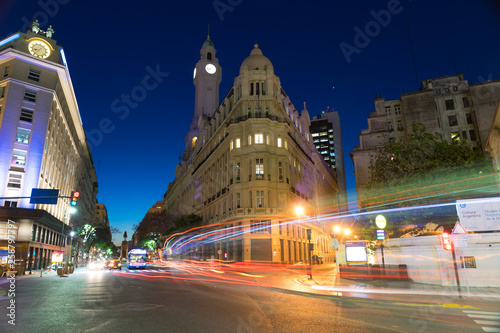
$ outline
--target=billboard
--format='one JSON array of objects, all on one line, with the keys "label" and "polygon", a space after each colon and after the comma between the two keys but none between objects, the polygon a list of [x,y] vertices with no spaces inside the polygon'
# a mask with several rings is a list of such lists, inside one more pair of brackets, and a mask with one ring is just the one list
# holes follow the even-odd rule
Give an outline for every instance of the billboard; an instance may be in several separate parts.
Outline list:
[{"label": "billboard", "polygon": [[345,244],[346,262],[349,263],[354,263],[352,262],[361,263],[365,263],[368,261],[366,247],[366,243],[363,241],[347,241]]},{"label": "billboard", "polygon": [[463,200],[457,200],[456,205],[457,212],[460,224],[469,232],[488,231],[500,231],[500,197],[489,197],[491,198]]}]

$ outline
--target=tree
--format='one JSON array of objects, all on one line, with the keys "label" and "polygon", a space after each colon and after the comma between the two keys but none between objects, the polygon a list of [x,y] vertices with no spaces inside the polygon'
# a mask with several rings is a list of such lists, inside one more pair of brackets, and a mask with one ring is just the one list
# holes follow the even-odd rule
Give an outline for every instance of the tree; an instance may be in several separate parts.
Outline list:
[{"label": "tree", "polygon": [[[367,185],[365,195],[360,201],[360,207],[366,210],[373,210],[385,208],[397,208],[449,202],[462,198],[484,196],[492,193],[489,189],[498,190],[496,183],[494,168],[488,158],[479,150],[472,149],[466,140],[455,140],[450,143],[443,141],[438,133],[428,133],[422,123],[412,123],[412,130],[405,140],[395,140],[377,148],[371,158],[369,167],[371,179]],[[414,211],[395,211],[389,214],[393,223],[401,225],[414,224],[420,224],[432,221],[441,224],[455,223],[457,217],[455,207],[450,205],[444,207],[431,207]],[[375,216],[367,215],[364,220],[371,220]]]}]

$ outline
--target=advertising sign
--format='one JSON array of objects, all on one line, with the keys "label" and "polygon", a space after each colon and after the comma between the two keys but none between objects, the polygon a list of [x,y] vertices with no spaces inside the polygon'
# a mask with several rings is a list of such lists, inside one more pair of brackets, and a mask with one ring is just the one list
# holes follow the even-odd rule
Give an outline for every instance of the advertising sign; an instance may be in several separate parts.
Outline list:
[{"label": "advertising sign", "polygon": [[488,231],[500,231],[500,197],[494,197],[492,198],[464,200],[457,200],[456,205],[457,212],[460,224],[469,232]]},{"label": "advertising sign", "polygon": [[345,243],[346,262],[349,263],[354,263],[352,262],[361,263],[367,263],[368,260],[366,248],[366,243],[363,241],[349,241]]}]

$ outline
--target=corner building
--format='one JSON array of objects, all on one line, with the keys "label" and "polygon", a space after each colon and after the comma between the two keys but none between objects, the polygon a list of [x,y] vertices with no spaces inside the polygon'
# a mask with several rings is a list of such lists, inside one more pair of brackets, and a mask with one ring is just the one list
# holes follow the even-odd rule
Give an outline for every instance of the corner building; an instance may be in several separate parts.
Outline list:
[{"label": "corner building", "polygon": [[[330,237],[327,220],[319,218],[333,207],[337,207],[339,187],[335,181],[333,170],[323,160],[313,144],[309,130],[310,118],[306,108],[299,114],[282,87],[271,62],[256,45],[242,64],[232,87],[219,105],[213,102],[219,100],[218,92],[221,79],[221,70],[213,43],[208,36],[200,51],[201,57],[195,68],[193,81],[195,86],[195,115],[185,140],[186,145],[182,160],[177,166],[174,181],[170,183],[164,197],[164,208],[167,214],[175,216],[194,213],[202,216],[205,225],[219,228],[222,235],[230,228],[236,228],[242,232],[236,239],[196,246],[190,250],[200,257],[217,257],[220,249],[226,260],[282,263],[303,262],[308,261],[307,238],[306,229],[312,229],[311,243],[315,245],[312,255],[323,256],[324,261],[333,261],[333,251],[329,245]],[[304,210],[303,216],[298,216],[293,212],[299,204]]]},{"label": "corner building", "polygon": [[[27,269],[37,269],[46,267],[55,252],[68,253],[67,236],[71,230],[70,225],[76,225],[93,218],[98,187],[96,173],[82,123],[76,97],[63,50],[52,37],[51,31],[44,32],[35,26],[25,33],[17,33],[0,41],[0,206],[5,206],[0,211],[0,230],[6,226],[7,220],[12,219],[16,222],[20,237],[16,243],[20,250],[16,252],[16,260],[28,260]],[[33,188],[59,189],[59,196],[69,196],[74,189],[80,192],[76,214],[69,215],[70,198],[59,198],[56,204],[31,204],[29,199]],[[8,243],[0,233],[0,250]],[[26,240],[24,246],[20,240]]]}]

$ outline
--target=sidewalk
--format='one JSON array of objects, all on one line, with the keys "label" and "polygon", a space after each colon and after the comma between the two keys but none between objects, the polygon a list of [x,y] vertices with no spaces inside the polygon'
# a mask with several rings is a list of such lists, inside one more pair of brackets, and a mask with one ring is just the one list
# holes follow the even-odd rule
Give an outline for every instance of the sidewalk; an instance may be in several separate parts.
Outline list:
[{"label": "sidewalk", "polygon": [[[291,279],[296,285],[309,288],[309,292],[328,295],[339,292],[352,293],[386,294],[397,295],[411,295],[434,296],[459,297],[457,296],[479,298],[487,300],[500,300],[500,288],[488,287],[470,287],[468,291],[467,286],[462,285],[459,293],[457,286],[445,286],[417,283],[411,281],[372,279],[349,279],[336,277],[335,264],[325,264],[321,265],[313,265],[312,274],[312,280],[305,274]],[[303,291],[303,288],[299,288]]]}]

